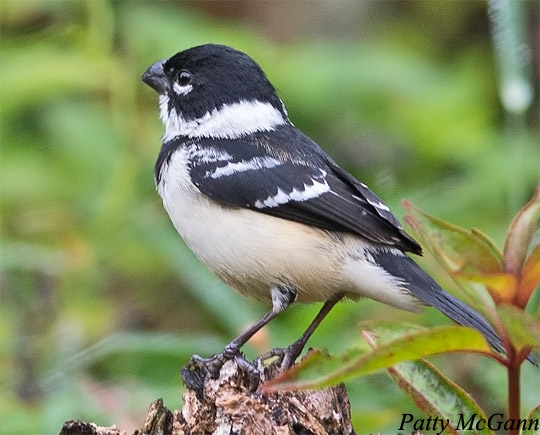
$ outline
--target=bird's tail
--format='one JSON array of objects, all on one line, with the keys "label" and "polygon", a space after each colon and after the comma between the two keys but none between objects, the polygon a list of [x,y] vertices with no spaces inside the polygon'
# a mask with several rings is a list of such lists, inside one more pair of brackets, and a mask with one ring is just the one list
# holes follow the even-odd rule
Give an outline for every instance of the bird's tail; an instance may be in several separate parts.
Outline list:
[{"label": "bird's tail", "polygon": [[504,347],[501,339],[487,320],[478,312],[450,294],[446,292],[439,287],[439,291],[425,291],[418,288],[411,289],[415,295],[424,302],[436,308],[444,314],[459,324],[465,326],[471,327],[482,333],[494,350],[504,353]]},{"label": "bird's tail", "polygon": [[[461,325],[471,327],[482,333],[492,348],[498,352],[503,353],[505,352],[504,346],[502,340],[487,319],[475,310],[458,299],[445,291],[426,273],[411,259],[406,256],[390,255],[382,252],[378,255],[373,255],[376,262],[392,275],[402,279],[410,292],[421,301],[436,308],[451,319]],[[536,359],[531,353],[527,359],[535,365],[539,365]]]}]

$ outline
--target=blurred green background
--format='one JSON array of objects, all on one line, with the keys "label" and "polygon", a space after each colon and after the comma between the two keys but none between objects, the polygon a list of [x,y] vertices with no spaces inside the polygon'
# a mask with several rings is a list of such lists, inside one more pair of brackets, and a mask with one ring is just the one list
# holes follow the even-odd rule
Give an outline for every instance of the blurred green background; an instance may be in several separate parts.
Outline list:
[{"label": "blurred green background", "polygon": [[[139,80],[144,69],[155,61],[194,45],[211,42],[231,45],[250,54],[260,64],[279,91],[293,122],[326,149],[339,163],[375,190],[401,218],[400,199],[407,198],[428,212],[465,227],[480,227],[501,245],[511,217],[528,200],[540,176],[538,99],[520,112],[506,113],[497,95],[508,58],[493,45],[487,3],[480,1],[265,1],[206,2],[1,0],[0,108],[1,118],[1,205],[0,432],[7,434],[57,433],[65,419],[82,419],[131,431],[140,425],[149,403],[161,396],[172,410],[181,408],[180,368],[193,352],[210,356],[268,308],[238,296],[215,278],[192,256],[172,226],[153,187],[153,169],[163,129],[158,119],[157,96]],[[348,385],[356,431],[396,433],[403,412],[421,414],[384,373],[351,381]],[[368,301],[340,304],[328,318],[309,344],[336,352],[352,345],[363,346],[358,321],[396,319],[430,326],[450,322],[432,309],[419,317]],[[434,362],[466,389],[490,412],[504,412],[506,380],[504,368],[484,358],[468,355],[437,357]],[[278,345],[287,345],[299,336],[319,307],[297,305],[277,319],[245,349],[250,357]],[[538,91],[538,2],[520,2],[526,19],[516,28],[532,45],[527,66],[519,74]],[[528,365],[523,369],[524,412],[540,401],[539,375]],[[452,291],[453,287],[428,255],[421,263]]]}]

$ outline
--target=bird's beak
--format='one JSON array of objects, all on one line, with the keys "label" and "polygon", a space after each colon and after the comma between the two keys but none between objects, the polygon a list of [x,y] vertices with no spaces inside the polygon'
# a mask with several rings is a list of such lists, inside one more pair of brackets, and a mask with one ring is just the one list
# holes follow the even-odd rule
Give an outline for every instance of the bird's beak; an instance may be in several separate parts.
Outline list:
[{"label": "bird's beak", "polygon": [[146,70],[142,76],[142,81],[159,93],[162,94],[166,92],[168,88],[168,82],[165,76],[163,67],[167,59],[162,60],[158,61],[152,65]]}]

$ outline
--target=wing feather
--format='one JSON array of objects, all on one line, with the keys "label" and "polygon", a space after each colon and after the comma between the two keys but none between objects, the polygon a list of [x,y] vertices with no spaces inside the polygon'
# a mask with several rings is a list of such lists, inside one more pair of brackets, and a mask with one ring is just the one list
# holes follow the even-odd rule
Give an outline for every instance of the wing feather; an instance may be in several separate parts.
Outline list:
[{"label": "wing feather", "polygon": [[343,231],[355,234],[374,242],[396,247],[402,250],[420,254],[422,249],[404,230],[386,205],[367,187],[337,165],[309,138],[293,128],[300,135],[296,140],[297,147],[293,150],[285,147],[284,142],[291,139],[291,131],[282,137],[278,134],[271,137],[269,133],[232,140],[203,139],[192,142],[189,146],[191,160],[190,175],[193,182],[203,194],[215,201],[226,205],[247,208],[263,213],[332,231]]}]

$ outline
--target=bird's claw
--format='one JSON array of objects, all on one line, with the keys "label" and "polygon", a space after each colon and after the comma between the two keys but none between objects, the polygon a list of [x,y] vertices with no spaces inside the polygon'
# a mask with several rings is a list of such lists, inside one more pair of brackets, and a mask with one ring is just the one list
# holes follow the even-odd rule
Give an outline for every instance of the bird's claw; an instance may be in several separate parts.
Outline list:
[{"label": "bird's claw", "polygon": [[278,358],[273,362],[279,365],[282,372],[287,370],[292,367],[297,359],[300,355],[304,347],[303,343],[296,342],[291,345],[285,348],[275,348],[257,358],[256,363],[257,365],[272,358]]},{"label": "bird's claw", "polygon": [[226,348],[222,353],[216,354],[208,358],[204,358],[196,354],[192,356],[188,364],[182,371],[182,376],[187,387],[198,392],[198,396],[203,397],[203,388],[205,379],[209,378],[213,379],[217,379],[223,366],[227,361],[231,360],[235,361],[239,369],[245,373],[248,379],[248,388],[252,391],[256,390],[260,382],[261,376],[259,370],[251,362],[250,363],[240,351],[235,351]]},{"label": "bird's claw", "polygon": [[261,380],[261,373],[258,368],[252,363],[247,360],[243,354],[239,353],[234,359],[240,370],[244,371],[248,379],[248,389],[252,392],[257,390],[258,387]]},{"label": "bird's claw", "polygon": [[216,378],[218,376],[222,366],[227,360],[224,353],[220,353],[212,356],[208,358],[204,358],[199,355],[195,354],[191,357],[187,367],[192,370],[199,370],[205,373],[205,374],[209,374],[212,378]]}]

